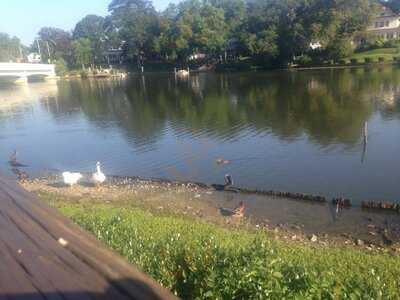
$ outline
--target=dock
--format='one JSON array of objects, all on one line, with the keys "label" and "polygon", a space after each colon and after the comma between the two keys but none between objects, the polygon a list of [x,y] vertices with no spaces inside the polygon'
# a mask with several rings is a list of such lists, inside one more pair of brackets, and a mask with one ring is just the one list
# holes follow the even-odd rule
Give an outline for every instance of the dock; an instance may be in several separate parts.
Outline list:
[{"label": "dock", "polygon": [[0,175],[0,300],[5,299],[65,300],[108,299],[116,300],[123,299],[178,299],[172,294],[118,255],[114,253],[93,236],[82,229],[56,210],[48,206],[31,193],[24,190],[15,181]]}]

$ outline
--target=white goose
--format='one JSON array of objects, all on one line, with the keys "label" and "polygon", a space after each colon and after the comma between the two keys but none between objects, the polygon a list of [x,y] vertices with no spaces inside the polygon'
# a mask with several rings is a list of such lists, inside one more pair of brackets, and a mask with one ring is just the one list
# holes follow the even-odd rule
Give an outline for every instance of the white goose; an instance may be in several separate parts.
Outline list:
[{"label": "white goose", "polygon": [[62,174],[64,182],[66,185],[70,185],[71,187],[79,182],[79,180],[83,178],[83,175],[79,173],[63,172]]},{"label": "white goose", "polygon": [[96,167],[97,171],[94,173],[93,174],[92,178],[95,183],[97,184],[101,184],[106,180],[106,176],[105,175],[101,170],[101,166],[100,162],[97,162]]}]

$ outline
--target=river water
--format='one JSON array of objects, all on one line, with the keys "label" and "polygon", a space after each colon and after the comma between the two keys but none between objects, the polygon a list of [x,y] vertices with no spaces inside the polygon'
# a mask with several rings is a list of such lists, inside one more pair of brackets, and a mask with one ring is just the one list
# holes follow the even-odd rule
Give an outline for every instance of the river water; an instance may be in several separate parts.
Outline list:
[{"label": "river water", "polygon": [[[331,197],[342,196],[356,200],[400,200],[400,68],[390,66],[383,68],[268,72],[264,73],[192,74],[188,80],[180,80],[169,74],[136,75],[125,81],[104,80],[62,81],[51,83],[30,83],[26,86],[0,86],[0,166],[2,171],[10,172],[7,162],[13,150],[18,149],[18,160],[29,165],[27,172],[35,176],[47,171],[94,171],[96,161],[101,161],[106,174],[154,177],[222,184],[225,173],[232,174],[236,185],[244,187],[321,194]],[[368,143],[364,145],[364,123],[368,121]],[[229,164],[220,165],[215,162],[219,158],[229,160]]]}]

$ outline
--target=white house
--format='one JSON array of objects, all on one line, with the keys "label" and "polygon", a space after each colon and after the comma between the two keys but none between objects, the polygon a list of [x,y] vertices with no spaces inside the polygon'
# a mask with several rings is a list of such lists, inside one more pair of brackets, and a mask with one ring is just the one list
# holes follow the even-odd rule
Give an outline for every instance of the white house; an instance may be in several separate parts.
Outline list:
[{"label": "white house", "polygon": [[27,57],[29,63],[41,63],[41,56],[39,54],[35,53],[30,53]]},{"label": "white house", "polygon": [[378,36],[385,40],[397,38],[400,38],[400,15],[395,13],[387,7],[382,6],[379,13],[373,20],[371,25],[367,28],[367,32]]}]

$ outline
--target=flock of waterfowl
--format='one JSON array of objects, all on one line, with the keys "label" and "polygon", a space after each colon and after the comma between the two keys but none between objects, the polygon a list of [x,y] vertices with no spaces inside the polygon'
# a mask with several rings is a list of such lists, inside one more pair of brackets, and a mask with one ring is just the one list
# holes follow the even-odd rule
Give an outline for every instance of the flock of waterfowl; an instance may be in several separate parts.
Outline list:
[{"label": "flock of waterfowl", "polygon": [[[309,201],[319,203],[328,203],[327,197],[298,193],[275,191],[252,190],[243,188],[235,187],[232,175],[226,173],[225,178],[225,184],[214,184],[210,186],[218,191],[224,191],[249,194],[256,194],[300,200]],[[361,208],[367,209],[391,211],[400,213],[400,204],[390,202],[374,201],[361,201]],[[20,163],[17,158],[18,152],[14,151],[11,156],[9,162],[13,172],[17,175],[18,179],[22,181],[28,179],[28,174],[20,168],[26,168],[27,165]],[[66,171],[62,173],[63,183],[71,187],[79,183],[79,182],[84,176],[83,174],[75,172]],[[92,175],[91,180],[97,187],[106,181],[107,177],[102,171],[100,162],[96,162],[96,171]],[[351,199],[339,198],[334,198],[331,202],[333,206],[335,206],[337,211],[353,207]],[[245,208],[243,202],[235,209],[230,211],[230,215],[241,217],[244,215]],[[231,162],[222,158],[217,158],[216,164],[223,165]]]},{"label": "flock of waterfowl", "polygon": [[[27,173],[20,169],[28,167],[28,166],[19,162],[17,158],[18,153],[15,149],[10,157],[9,162],[10,166],[12,167],[12,171],[17,175],[18,179],[22,181],[28,179],[29,177]],[[71,187],[74,185],[78,184],[81,179],[84,178],[83,174],[76,172],[65,171],[62,174],[63,181],[65,185],[69,185]],[[102,171],[100,162],[96,162],[96,171],[92,175],[92,181],[95,185],[99,185],[105,182],[106,176]]]},{"label": "flock of waterfowl", "polygon": [[[67,171],[62,173],[63,180],[66,185],[72,186],[78,184],[78,183],[84,176],[80,173],[76,173]],[[92,180],[94,184],[99,185],[105,182],[106,178],[105,174],[101,171],[101,166],[100,162],[96,162],[96,172],[92,174]]]}]

